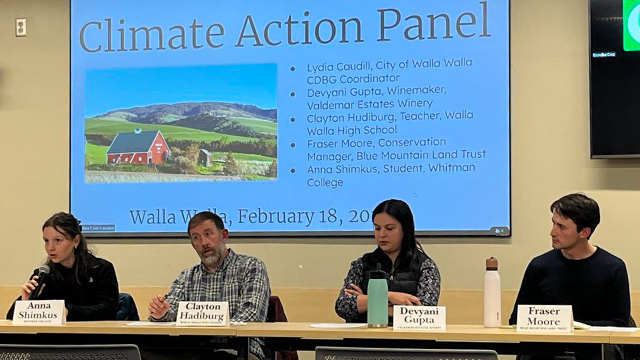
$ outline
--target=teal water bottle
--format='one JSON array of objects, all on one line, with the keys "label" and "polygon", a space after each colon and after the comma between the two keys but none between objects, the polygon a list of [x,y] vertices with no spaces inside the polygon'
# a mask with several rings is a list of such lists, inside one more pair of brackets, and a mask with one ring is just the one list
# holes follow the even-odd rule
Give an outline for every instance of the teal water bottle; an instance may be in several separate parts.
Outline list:
[{"label": "teal water bottle", "polygon": [[367,289],[367,317],[368,327],[372,327],[383,328],[388,326],[388,295],[387,274],[381,268],[381,264],[377,264],[377,270],[370,271],[370,276]]}]

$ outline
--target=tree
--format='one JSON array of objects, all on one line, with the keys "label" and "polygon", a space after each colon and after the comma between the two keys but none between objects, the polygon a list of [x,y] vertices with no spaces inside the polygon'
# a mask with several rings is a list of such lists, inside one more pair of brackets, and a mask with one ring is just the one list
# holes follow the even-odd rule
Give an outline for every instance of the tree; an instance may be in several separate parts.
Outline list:
[{"label": "tree", "polygon": [[238,165],[233,156],[233,152],[229,151],[226,156],[224,169],[224,173],[227,175],[236,176],[239,172]]},{"label": "tree", "polygon": [[194,166],[192,162],[187,157],[183,156],[179,156],[175,158],[175,166],[177,173],[184,174],[190,174],[195,173]]},{"label": "tree", "polygon": [[278,177],[277,176],[277,161],[275,160],[273,160],[269,166],[267,176],[274,178]]},{"label": "tree", "polygon": [[197,161],[200,148],[199,144],[194,142],[191,142],[187,147],[185,151],[185,157],[186,157],[195,164]]}]

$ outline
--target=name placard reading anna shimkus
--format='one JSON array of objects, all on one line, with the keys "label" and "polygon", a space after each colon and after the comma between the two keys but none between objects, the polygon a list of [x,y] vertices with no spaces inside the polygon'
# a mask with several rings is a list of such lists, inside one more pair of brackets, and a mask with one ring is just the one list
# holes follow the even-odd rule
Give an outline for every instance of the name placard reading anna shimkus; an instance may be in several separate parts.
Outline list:
[{"label": "name placard reading anna shimkus", "polygon": [[572,307],[568,305],[518,305],[517,332],[561,332],[566,333],[573,331],[573,324]]},{"label": "name placard reading anna shimkus", "polygon": [[183,301],[179,303],[176,321],[176,326],[229,326],[229,309],[228,302],[205,302]]},{"label": "name placard reading anna shimkus", "polygon": [[65,310],[64,300],[22,300],[16,302],[12,324],[15,325],[31,325],[35,324],[40,325],[62,325],[66,323],[66,319],[64,314]]},{"label": "name placard reading anna shimkus", "polygon": [[396,305],[394,307],[393,330],[446,330],[446,308],[442,306],[412,306]]}]

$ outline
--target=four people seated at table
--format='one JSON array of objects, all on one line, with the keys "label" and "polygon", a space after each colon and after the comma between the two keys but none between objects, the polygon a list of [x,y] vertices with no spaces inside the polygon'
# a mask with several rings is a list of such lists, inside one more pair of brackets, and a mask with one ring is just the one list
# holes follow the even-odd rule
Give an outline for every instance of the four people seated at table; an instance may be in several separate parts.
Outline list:
[{"label": "four people seated at table", "polygon": [[342,288],[335,303],[335,310],[337,314],[348,322],[367,323],[367,286],[369,278],[369,271],[377,269],[378,264],[382,264],[380,268],[388,274],[388,285],[389,317],[393,315],[393,305],[416,305],[435,306],[438,302],[440,290],[440,275],[436,264],[424,251],[416,240],[413,215],[408,205],[401,200],[391,199],[382,202],[374,209],[372,215],[374,227],[374,235],[377,247],[373,252],[366,254],[352,262]]},{"label": "four people seated at table", "polygon": [[[630,297],[627,271],[623,261],[605,250],[590,244],[589,240],[600,220],[598,203],[583,194],[569,194],[551,204],[552,220],[551,238],[553,249],[533,259],[526,269],[509,323],[514,324],[517,319],[517,306],[521,304],[573,305],[574,319],[591,325],[629,326],[630,317]],[[269,281],[265,264],[257,258],[236,253],[225,245],[229,236],[221,217],[205,210],[189,220],[187,233],[201,262],[183,271],[174,282],[166,295],[159,294],[149,302],[149,320],[154,321],[175,321],[179,301],[228,301],[231,321],[242,322],[266,321],[269,294]],[[335,303],[335,312],[348,322],[366,322],[367,284],[370,272],[379,266],[388,274],[389,315],[393,305],[437,305],[440,292],[440,275],[436,265],[416,240],[413,216],[408,205],[400,200],[390,199],[379,204],[372,213],[376,249],[353,261]],[[88,249],[78,220],[70,214],[56,213],[42,227],[45,249],[48,255],[47,264],[51,269],[37,299],[64,299],[68,321],[115,320],[118,306],[118,285],[113,264],[94,256]],[[34,274],[22,287],[19,300],[26,300],[41,280]],[[250,345],[252,355],[263,358],[260,339],[254,339]],[[10,319],[13,315],[14,303],[6,316]]]},{"label": "four people seated at table", "polygon": [[[41,285],[37,298],[41,300],[65,299],[66,319],[72,321],[115,320],[118,309],[118,284],[114,267],[109,261],[95,257],[87,247],[87,243],[82,233],[79,221],[71,214],[61,212],[55,214],[45,222],[42,228],[45,251],[48,255],[46,263],[50,269],[45,282]],[[27,300],[29,296],[36,288],[40,279],[34,274],[21,288],[21,294],[18,300]],[[12,319],[15,305],[15,301],[7,315],[8,319]]]}]

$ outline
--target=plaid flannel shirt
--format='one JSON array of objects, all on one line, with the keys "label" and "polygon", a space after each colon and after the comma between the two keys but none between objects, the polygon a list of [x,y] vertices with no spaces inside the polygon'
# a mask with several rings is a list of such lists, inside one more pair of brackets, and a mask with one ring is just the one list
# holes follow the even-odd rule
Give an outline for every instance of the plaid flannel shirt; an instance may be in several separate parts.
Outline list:
[{"label": "plaid flannel shirt", "polygon": [[[148,318],[152,321],[176,321],[179,301],[225,301],[229,303],[230,320],[240,322],[262,322],[266,321],[270,291],[269,281],[265,264],[260,260],[254,257],[238,254],[230,249],[221,265],[212,272],[207,269],[202,263],[182,271],[178,278],[174,280],[166,297],[170,305],[169,311],[160,319]],[[262,348],[264,341],[258,337],[250,340],[250,352],[263,359],[264,355]]]}]

